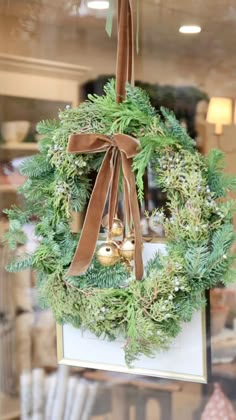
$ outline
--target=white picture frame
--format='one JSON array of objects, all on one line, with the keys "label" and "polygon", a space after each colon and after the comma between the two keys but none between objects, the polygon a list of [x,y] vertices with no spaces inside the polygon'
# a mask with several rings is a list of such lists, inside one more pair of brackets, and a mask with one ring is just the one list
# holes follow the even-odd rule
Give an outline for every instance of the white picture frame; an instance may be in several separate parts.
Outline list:
[{"label": "white picture frame", "polygon": [[[174,341],[172,347],[167,351],[162,351],[157,353],[156,357],[150,358],[143,356],[133,363],[133,365],[130,369],[125,363],[123,347],[124,343],[120,340],[111,341],[104,339],[98,338],[88,331],[83,331],[67,324],[63,325],[57,325],[57,341],[58,363],[68,365],[86,368],[98,369],[131,374],[143,375],[202,383],[206,383],[208,376],[208,368],[209,352],[207,348],[207,327],[206,310],[195,312],[192,321],[183,325],[182,331]],[[156,251],[165,252],[165,244],[161,243],[145,243],[143,254],[144,264]]]}]

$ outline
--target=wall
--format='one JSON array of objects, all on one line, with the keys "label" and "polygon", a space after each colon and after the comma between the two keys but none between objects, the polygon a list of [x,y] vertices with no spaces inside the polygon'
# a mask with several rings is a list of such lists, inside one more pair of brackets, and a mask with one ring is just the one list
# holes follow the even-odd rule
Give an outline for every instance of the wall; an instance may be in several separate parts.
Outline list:
[{"label": "wall", "polygon": [[[75,22],[71,26],[62,23],[46,24],[34,22],[34,28],[28,31],[22,26],[22,22],[14,17],[0,16],[0,52],[66,62],[87,66],[91,68],[90,76],[93,78],[100,74],[115,73],[116,45],[116,38],[108,38],[104,28],[93,26],[94,21],[91,22],[91,30]],[[140,51],[135,63],[135,74],[137,79],[164,84],[189,85],[194,85],[206,91],[210,96],[215,95],[236,96],[236,79],[235,74],[236,58],[217,54],[211,56],[211,61],[207,60],[207,52],[202,55],[184,54],[184,51],[171,49],[169,52],[168,45],[156,44],[150,40],[150,44],[146,44]]]},{"label": "wall", "polygon": [[[115,37],[109,38],[104,31],[97,26],[91,26],[91,31],[83,25],[75,24],[70,26],[64,23],[44,24],[42,22],[32,21],[31,26],[27,31],[22,22],[14,17],[0,16],[0,53],[14,54],[29,57],[40,58],[77,64],[90,67],[90,72],[81,78],[81,83],[89,78],[94,78],[101,74],[115,74],[116,42]],[[168,50],[168,46],[160,47],[160,41],[157,49],[152,43],[137,56],[135,62],[135,75],[137,79],[154,83],[196,86],[208,93],[209,96],[225,96],[236,97],[236,80],[235,71],[236,65],[235,58],[217,54],[209,62],[206,58],[206,51],[203,57],[187,54],[183,57],[180,51]],[[221,141],[226,150],[235,150],[226,157],[228,171],[236,172],[234,162],[236,155],[236,127],[225,127]],[[207,149],[216,146],[216,140],[213,134],[213,126],[207,126]]]}]

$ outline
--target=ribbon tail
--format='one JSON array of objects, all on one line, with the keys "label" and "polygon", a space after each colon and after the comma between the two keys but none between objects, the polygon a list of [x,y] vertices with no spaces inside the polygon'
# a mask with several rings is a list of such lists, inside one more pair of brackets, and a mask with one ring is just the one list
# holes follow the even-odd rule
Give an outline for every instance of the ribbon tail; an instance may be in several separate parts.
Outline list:
[{"label": "ribbon tail", "polygon": [[134,259],[135,271],[135,275],[137,280],[141,280],[143,276],[143,272],[142,249],[142,237],[140,221],[140,216],[137,195],[136,188],[135,179],[134,175],[132,171],[132,160],[127,158],[122,152],[122,163],[123,171],[127,185],[127,189],[129,200],[130,210],[133,222],[134,227],[135,243],[135,252]]},{"label": "ribbon tail", "polygon": [[117,152],[114,158],[114,162],[112,180],[110,193],[109,206],[108,228],[110,230],[112,226],[113,220],[117,211],[118,201],[119,180],[120,170],[120,165],[121,161],[119,152],[118,154]]},{"label": "ribbon tail", "polygon": [[130,210],[130,206],[128,190],[127,182],[125,178],[123,180],[124,202],[124,212],[125,228],[126,234],[129,234],[131,229],[131,225]]},{"label": "ribbon tail", "polygon": [[75,276],[84,274],[87,270],[90,264],[94,254],[99,234],[101,221],[104,210],[107,197],[112,176],[112,163],[111,165],[112,152],[110,148],[106,153],[96,180],[90,199],[79,242],[71,264],[67,273],[68,276]]}]

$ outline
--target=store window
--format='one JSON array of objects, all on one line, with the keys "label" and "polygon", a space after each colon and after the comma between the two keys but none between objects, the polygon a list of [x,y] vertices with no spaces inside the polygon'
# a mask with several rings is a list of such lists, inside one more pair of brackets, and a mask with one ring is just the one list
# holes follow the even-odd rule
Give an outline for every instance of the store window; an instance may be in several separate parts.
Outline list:
[{"label": "store window", "polygon": [[[47,230],[46,224],[34,232],[39,217],[33,212],[44,187],[53,184],[50,171],[42,160],[24,166],[25,158],[39,156],[39,151],[46,150],[50,127],[56,128],[60,117],[65,122],[60,136],[77,133],[73,118],[73,109],[83,103],[91,95],[103,96],[105,83],[116,76],[117,28],[117,1],[49,0],[1,0],[0,5],[0,275],[0,419],[18,419],[85,420],[90,419],[139,420],[198,420],[230,420],[236,418],[236,349],[236,274],[231,273],[232,282],[226,286],[224,276],[211,288],[208,299],[206,342],[200,343],[205,352],[208,375],[206,383],[180,376],[160,374],[149,376],[142,370],[134,374],[125,368],[106,369],[102,356],[95,353],[94,363],[82,363],[58,364],[57,343],[61,329],[56,328],[55,318],[49,305],[42,304],[42,294],[35,270],[30,268],[29,260],[37,248],[40,238]],[[161,112],[162,107],[172,110],[179,124],[194,141],[194,154],[197,150],[202,158],[216,147],[225,153],[225,174],[235,174],[236,135],[235,116],[236,87],[234,45],[236,30],[236,6],[232,0],[179,1],[165,0],[133,1],[133,18],[135,29],[134,79],[136,85],[149,95],[153,112]],[[160,211],[169,222],[172,216],[166,191],[155,183],[155,173],[150,157],[143,178],[144,192],[139,206],[142,237],[156,239],[161,244],[165,242],[165,230],[160,219]],[[83,213],[74,198],[73,219],[70,229],[76,235],[82,225],[88,205],[88,196],[94,187],[98,168],[102,160],[94,160],[91,171],[85,172],[92,157],[76,161],[69,157],[85,187]],[[9,210],[13,205],[25,209],[26,199],[16,191],[28,182],[28,176],[35,180],[39,175],[46,180],[37,187],[30,181],[35,195],[23,224],[23,233],[18,230],[18,220],[14,222],[14,235],[9,234]],[[65,258],[68,245],[61,221],[65,202],[60,198],[67,190],[63,178],[53,199],[58,202],[57,224],[64,241]],[[61,145],[54,145],[54,149],[47,149],[49,159],[53,157],[58,173],[63,173],[64,161],[59,157]],[[118,201],[117,228],[126,211],[121,193]],[[197,363],[192,349],[186,357],[192,366]],[[5,268],[17,258],[19,271]],[[94,135],[96,115],[88,121]],[[68,347],[75,356],[80,353],[70,342]],[[104,287],[109,288],[113,278],[109,273]],[[192,331],[193,340],[199,345],[197,331]],[[126,290],[127,284],[116,283],[115,287]],[[70,114],[71,132],[65,123]],[[112,363],[112,347],[106,358]],[[118,271],[124,281],[123,265]],[[103,310],[93,316],[105,317]],[[67,323],[73,320],[68,309]],[[178,359],[172,363],[178,371]],[[98,129],[105,129],[99,120]],[[234,200],[234,191],[227,196]],[[29,182],[25,192],[30,194]],[[104,234],[106,222],[100,233]],[[174,287],[179,288],[178,278]],[[233,244],[231,251],[233,256],[235,249]],[[86,131],[84,120],[81,126]],[[60,307],[56,315],[60,318]],[[54,238],[48,236],[48,243]],[[48,275],[52,274],[48,265]],[[211,342],[211,359],[209,348]]]}]

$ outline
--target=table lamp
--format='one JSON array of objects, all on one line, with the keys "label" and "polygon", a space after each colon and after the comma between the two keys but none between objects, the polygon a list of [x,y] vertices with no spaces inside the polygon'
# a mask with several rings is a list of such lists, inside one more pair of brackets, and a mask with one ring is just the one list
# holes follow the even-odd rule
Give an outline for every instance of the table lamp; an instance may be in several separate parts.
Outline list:
[{"label": "table lamp", "polygon": [[221,136],[223,133],[223,125],[230,125],[232,122],[232,101],[230,98],[218,97],[212,97],[210,100],[207,113],[207,122],[212,123],[210,124],[215,124],[215,130],[214,132],[216,136]]}]

